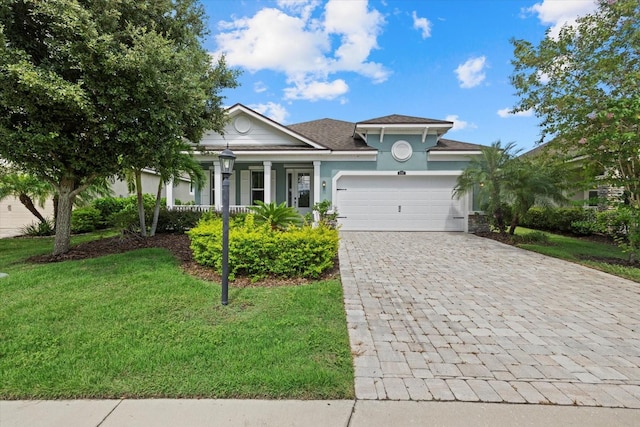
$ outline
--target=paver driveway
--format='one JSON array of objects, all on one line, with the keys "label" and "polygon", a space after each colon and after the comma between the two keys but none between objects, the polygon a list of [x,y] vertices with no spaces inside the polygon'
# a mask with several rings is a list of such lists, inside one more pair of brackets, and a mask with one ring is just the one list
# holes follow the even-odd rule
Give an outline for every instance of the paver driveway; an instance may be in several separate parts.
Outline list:
[{"label": "paver driveway", "polygon": [[551,258],[464,233],[341,232],[340,265],[351,345],[354,356],[356,395],[358,399],[439,400],[556,404],[640,408],[640,284],[574,264]]}]

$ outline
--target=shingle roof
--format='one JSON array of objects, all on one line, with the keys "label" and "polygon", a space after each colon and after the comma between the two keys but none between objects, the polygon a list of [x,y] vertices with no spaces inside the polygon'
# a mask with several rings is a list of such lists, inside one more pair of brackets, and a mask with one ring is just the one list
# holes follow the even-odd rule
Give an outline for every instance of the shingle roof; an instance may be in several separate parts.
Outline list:
[{"label": "shingle roof", "polygon": [[354,134],[355,123],[326,118],[323,119],[300,123],[286,126],[291,130],[306,137],[323,146],[335,151],[370,151],[368,150],[377,151],[373,148],[368,146],[364,141]]},{"label": "shingle roof", "polygon": [[381,117],[358,122],[358,124],[449,124],[453,125],[453,122],[426,118],[417,117],[394,114]]},{"label": "shingle roof", "polygon": [[428,149],[428,151],[477,151],[482,149],[484,147],[482,145],[452,140],[440,138],[436,145]]}]

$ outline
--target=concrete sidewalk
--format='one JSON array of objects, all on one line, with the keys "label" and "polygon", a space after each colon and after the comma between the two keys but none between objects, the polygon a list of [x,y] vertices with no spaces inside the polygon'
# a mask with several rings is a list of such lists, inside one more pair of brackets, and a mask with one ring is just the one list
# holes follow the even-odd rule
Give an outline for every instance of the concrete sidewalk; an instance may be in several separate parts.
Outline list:
[{"label": "concrete sidewalk", "polygon": [[178,399],[155,399],[151,400],[84,400],[62,401],[0,401],[0,427],[26,426],[33,427],[111,427],[115,426],[150,427],[175,426],[188,427],[211,426],[332,426],[366,427],[389,426],[570,426],[640,426],[640,410],[567,406],[498,404],[455,402],[377,401],[368,400],[310,401]]}]

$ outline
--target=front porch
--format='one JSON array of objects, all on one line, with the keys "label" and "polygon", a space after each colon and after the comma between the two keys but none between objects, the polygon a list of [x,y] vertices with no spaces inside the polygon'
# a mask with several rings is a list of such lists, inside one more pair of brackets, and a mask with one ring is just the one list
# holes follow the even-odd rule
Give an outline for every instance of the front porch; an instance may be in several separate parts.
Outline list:
[{"label": "front porch", "polygon": [[[323,186],[321,178],[321,161],[296,162],[254,161],[243,160],[239,155],[230,179],[230,213],[244,213],[249,212],[247,207],[253,205],[258,201],[266,203],[274,202],[278,204],[285,202],[287,206],[296,208],[303,215],[312,212],[313,205],[321,200],[323,188],[326,192],[326,184]],[[176,205],[173,192],[173,186],[168,183],[166,193],[167,207],[174,210],[221,211],[222,207],[222,175],[218,161],[213,160],[201,162],[203,168],[206,172],[206,180],[202,188],[194,188],[195,205]]]}]

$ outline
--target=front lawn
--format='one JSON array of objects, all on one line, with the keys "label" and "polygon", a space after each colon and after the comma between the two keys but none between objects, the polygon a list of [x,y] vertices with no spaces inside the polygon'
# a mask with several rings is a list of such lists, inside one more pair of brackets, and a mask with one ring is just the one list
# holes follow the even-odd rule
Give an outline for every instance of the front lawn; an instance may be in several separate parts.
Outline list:
[{"label": "front lawn", "polygon": [[174,256],[164,249],[145,249],[91,259],[47,264],[32,264],[22,261],[26,256],[40,254],[51,249],[51,239],[1,239],[0,244],[0,270],[10,276],[0,280],[1,311],[0,316],[0,399],[118,398],[175,397],[245,398],[349,399],[354,397],[352,363],[339,280],[330,280],[299,286],[260,288],[230,288],[229,306],[220,306],[220,286],[184,274]]},{"label": "front lawn", "polygon": [[[549,239],[548,244],[518,244],[519,247],[546,255],[577,263],[615,275],[635,281],[640,283],[640,268],[624,265],[629,256],[621,251],[621,249],[614,245],[595,241],[587,239],[564,236],[545,232]],[[533,232],[533,230],[520,227],[516,229],[516,235],[525,235]]]}]

